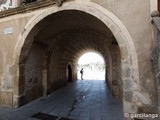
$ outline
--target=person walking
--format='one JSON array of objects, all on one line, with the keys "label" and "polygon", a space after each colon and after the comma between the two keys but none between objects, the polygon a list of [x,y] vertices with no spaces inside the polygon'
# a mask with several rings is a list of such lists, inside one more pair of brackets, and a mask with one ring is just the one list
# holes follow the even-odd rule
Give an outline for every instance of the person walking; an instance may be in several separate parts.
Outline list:
[{"label": "person walking", "polygon": [[81,75],[81,80],[83,80],[83,71],[84,73],[83,69],[83,67],[80,71]]}]

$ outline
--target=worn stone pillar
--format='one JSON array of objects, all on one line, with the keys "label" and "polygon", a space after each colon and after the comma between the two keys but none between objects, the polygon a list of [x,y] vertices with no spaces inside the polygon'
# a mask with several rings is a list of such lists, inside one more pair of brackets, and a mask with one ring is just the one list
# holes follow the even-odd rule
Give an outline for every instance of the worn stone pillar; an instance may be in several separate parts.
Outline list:
[{"label": "worn stone pillar", "polygon": [[158,97],[157,95],[158,99],[158,113],[160,117],[160,46],[159,48],[160,44],[160,25],[159,27],[160,19],[160,15],[158,11],[153,11],[151,15],[152,17],[152,22],[154,26],[153,25],[154,29],[154,37],[155,41],[154,46],[154,50],[152,54],[153,63],[156,80],[157,93]]},{"label": "worn stone pillar", "polygon": [[47,94],[47,79],[48,75],[47,77],[48,70],[43,70],[43,95],[46,96]]},{"label": "worn stone pillar", "polygon": [[157,88],[158,94],[158,103],[159,101],[158,106],[158,114],[160,118],[160,84]]}]

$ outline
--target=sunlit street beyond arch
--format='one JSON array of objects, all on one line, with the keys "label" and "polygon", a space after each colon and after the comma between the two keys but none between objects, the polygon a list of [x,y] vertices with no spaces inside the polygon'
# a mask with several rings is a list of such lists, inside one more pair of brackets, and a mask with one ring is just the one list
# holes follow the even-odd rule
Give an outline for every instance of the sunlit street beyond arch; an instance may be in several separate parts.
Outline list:
[{"label": "sunlit street beyond arch", "polygon": [[84,70],[83,76],[84,80],[105,80],[105,63],[103,57],[100,57],[102,56],[98,54],[93,52],[90,52],[83,54],[79,59],[77,67],[77,75],[78,79],[82,79],[81,78],[80,70],[83,68],[84,69],[83,72]]}]

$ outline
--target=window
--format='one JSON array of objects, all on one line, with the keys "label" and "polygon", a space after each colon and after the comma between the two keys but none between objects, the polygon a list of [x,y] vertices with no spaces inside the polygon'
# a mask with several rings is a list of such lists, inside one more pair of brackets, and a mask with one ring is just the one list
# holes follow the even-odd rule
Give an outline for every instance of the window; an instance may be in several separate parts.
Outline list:
[{"label": "window", "polygon": [[26,3],[24,4],[35,2],[38,0],[22,0],[22,3]]}]

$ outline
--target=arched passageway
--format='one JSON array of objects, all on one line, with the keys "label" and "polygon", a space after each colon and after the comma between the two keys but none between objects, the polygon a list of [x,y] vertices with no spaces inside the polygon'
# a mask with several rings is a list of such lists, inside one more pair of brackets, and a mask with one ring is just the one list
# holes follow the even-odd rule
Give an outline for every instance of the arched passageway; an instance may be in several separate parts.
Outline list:
[{"label": "arched passageway", "polygon": [[[120,61],[121,59],[120,50],[117,42],[111,31],[98,19],[90,15],[80,11],[72,10],[67,10],[59,12],[54,14],[47,17],[35,26],[30,33],[26,39],[25,43],[29,42],[33,43],[26,49],[25,47],[22,48],[22,52],[25,51],[27,55],[21,54],[20,59],[20,70],[24,65],[25,69],[24,73],[25,80],[25,84],[23,89],[25,93],[27,103],[43,95],[39,91],[44,87],[43,82],[47,81],[46,86],[45,86],[47,90],[47,94],[49,94],[66,84],[66,73],[65,68],[68,63],[71,63],[68,67],[69,73],[71,70],[71,65],[73,73],[72,75],[73,80],[77,79],[76,71],[77,61],[80,55],[86,51],[91,50],[97,51],[104,56],[105,61],[107,64],[107,70],[111,72],[110,74],[108,71],[108,79],[110,88],[115,92],[112,93],[118,94],[114,96],[121,96],[120,99],[122,98],[122,87],[117,85],[121,83],[121,77]],[[46,74],[47,78],[44,80],[42,75],[43,71],[47,71]],[[64,19],[68,20],[64,22]],[[114,61],[110,60],[114,58]],[[32,91],[37,91],[35,93]]]},{"label": "arched passageway", "polygon": [[[129,34],[121,22],[111,13],[107,11],[103,13],[98,10],[93,7],[89,7],[84,5],[76,8],[73,4],[68,7],[67,5],[61,10],[46,12],[41,16],[36,17],[33,21],[29,22],[26,30],[20,38],[19,37],[20,41],[17,45],[16,52],[17,52],[15,56],[20,54],[16,60],[19,64],[18,68],[19,72],[15,74],[18,75],[17,80],[15,83],[20,85],[14,89],[14,93],[15,99],[14,100],[15,106],[22,105],[31,101],[45,94],[49,94],[66,84],[66,67],[69,63],[72,67],[72,79],[75,80],[77,79],[77,62],[79,58],[84,52],[89,51],[98,51],[104,58],[106,65],[106,79],[108,83],[109,88],[111,89],[112,93],[118,100],[123,102],[124,108],[124,112],[128,110],[132,113],[137,111],[137,107],[136,102],[131,102],[133,98],[132,96],[128,101],[127,95],[133,96],[133,93],[138,90],[139,82],[138,65],[136,59],[136,53],[134,47],[133,42]],[[127,87],[127,83],[134,83],[129,88]],[[17,96],[20,98],[16,98]]]}]

